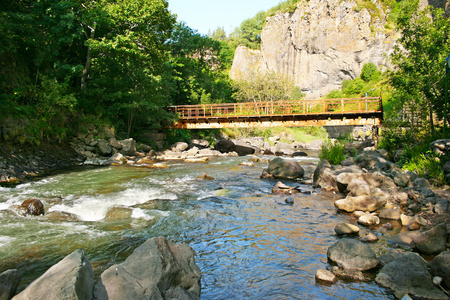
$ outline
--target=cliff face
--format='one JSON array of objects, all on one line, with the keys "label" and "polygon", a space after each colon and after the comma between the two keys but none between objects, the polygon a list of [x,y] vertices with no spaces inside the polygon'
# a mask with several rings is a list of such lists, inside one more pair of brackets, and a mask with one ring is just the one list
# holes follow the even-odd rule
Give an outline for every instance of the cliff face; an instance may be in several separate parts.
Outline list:
[{"label": "cliff face", "polygon": [[327,0],[311,0],[300,2],[294,13],[282,13],[269,18],[262,33],[262,43],[260,51],[250,50],[244,47],[239,47],[236,52],[231,72],[231,77],[236,79],[256,68],[262,71],[267,70],[273,70],[290,76],[309,98],[315,98],[324,95],[334,89],[339,88],[343,80],[356,78],[360,73],[364,63],[372,62],[381,68],[389,64],[388,59],[398,38],[397,34],[392,30],[386,30],[384,26],[386,22],[380,5],[375,2],[379,7],[381,13],[375,16],[371,15],[366,9],[359,9],[355,1]]}]

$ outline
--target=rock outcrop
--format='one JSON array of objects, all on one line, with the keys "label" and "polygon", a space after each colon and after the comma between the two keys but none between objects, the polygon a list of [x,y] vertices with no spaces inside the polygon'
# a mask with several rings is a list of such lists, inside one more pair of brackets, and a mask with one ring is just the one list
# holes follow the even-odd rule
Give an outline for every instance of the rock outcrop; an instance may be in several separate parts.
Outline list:
[{"label": "rock outcrop", "polygon": [[95,292],[95,298],[100,300],[107,299],[200,299],[200,284],[201,272],[194,260],[194,252],[188,245],[182,244],[172,244],[163,237],[156,237],[148,240],[134,251],[123,263],[112,266],[101,275],[101,281],[96,285]]},{"label": "rock outcrop", "polygon": [[374,1],[377,12],[370,12],[353,1],[323,0],[312,0],[310,1],[301,1],[294,13],[280,13],[268,18],[261,35],[261,50],[251,50],[242,46],[237,49],[231,71],[232,78],[238,78],[249,74],[255,70],[270,70],[290,76],[308,98],[316,98],[324,95],[330,91],[339,88],[345,79],[353,79],[359,76],[364,64],[370,62],[380,67],[388,65],[388,58],[398,38],[397,32],[385,28],[386,20],[386,15],[380,2]]},{"label": "rock outcrop", "polygon": [[13,298],[15,300],[21,300],[46,299],[50,300],[69,299],[92,299],[94,288],[94,277],[91,265],[81,249],[74,251],[74,252],[49,269],[40,277],[33,282],[23,291]]}]

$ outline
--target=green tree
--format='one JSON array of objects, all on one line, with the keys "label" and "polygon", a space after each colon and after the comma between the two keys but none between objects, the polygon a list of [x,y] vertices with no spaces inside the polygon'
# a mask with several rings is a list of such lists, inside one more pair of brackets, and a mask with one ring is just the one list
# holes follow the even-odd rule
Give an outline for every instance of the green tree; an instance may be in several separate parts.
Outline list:
[{"label": "green tree", "polygon": [[393,97],[396,103],[397,109],[406,107],[420,118],[423,124],[428,124],[427,128],[434,133],[433,115],[437,114],[438,118],[448,122],[448,116],[443,116],[444,94],[444,60],[450,51],[449,35],[450,25],[443,15],[443,10],[428,8],[424,10],[418,10],[418,0],[401,1],[401,9],[396,20],[397,25],[401,32],[399,43],[392,56],[392,60],[396,67],[391,74],[391,82],[396,91]]},{"label": "green tree", "polygon": [[288,76],[271,71],[261,72],[255,70],[244,79],[238,80],[234,83],[235,90],[234,97],[238,100],[244,102],[258,102],[275,101],[295,99],[301,98],[303,96],[292,80]]}]

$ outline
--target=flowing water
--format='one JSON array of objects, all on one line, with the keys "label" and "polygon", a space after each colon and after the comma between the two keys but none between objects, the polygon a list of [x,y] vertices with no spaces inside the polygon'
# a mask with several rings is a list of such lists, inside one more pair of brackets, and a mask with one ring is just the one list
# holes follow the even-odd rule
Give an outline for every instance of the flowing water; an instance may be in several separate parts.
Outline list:
[{"label": "flowing water", "polygon": [[[24,274],[20,290],[62,258],[81,247],[91,262],[96,278],[112,264],[122,262],[138,246],[150,237],[163,236],[176,243],[188,243],[196,252],[196,261],[202,272],[202,299],[394,299],[375,283],[347,282],[340,281],[332,286],[317,285],[314,278],[316,270],[327,266],[326,250],[337,241],[333,228],[339,222],[350,218],[346,215],[338,214],[329,194],[317,192],[295,196],[293,206],[283,203],[286,196],[270,194],[275,181],[258,179],[266,164],[257,164],[254,168],[237,165],[248,158],[214,158],[206,164],[169,163],[169,169],[153,169],[135,166],[119,166],[100,168],[87,168],[72,170],[11,188],[0,187],[0,273],[10,268],[19,268]],[[42,199],[47,215],[38,217],[24,217],[12,212],[12,208],[29,198]],[[307,157],[298,159],[309,175],[313,171],[317,158]],[[203,171],[213,176],[213,181],[195,180]],[[373,246],[378,255],[387,248],[382,241]]]}]

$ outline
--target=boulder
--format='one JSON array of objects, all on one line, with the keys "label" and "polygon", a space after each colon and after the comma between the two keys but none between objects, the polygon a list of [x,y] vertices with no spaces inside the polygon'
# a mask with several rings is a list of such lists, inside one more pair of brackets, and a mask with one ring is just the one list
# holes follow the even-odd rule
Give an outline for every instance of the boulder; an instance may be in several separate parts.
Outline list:
[{"label": "boulder", "polygon": [[12,298],[15,294],[20,282],[22,275],[20,271],[15,269],[11,269],[13,270],[8,270],[0,274],[0,300],[8,300]]},{"label": "boulder", "polygon": [[401,255],[384,266],[377,275],[375,281],[380,285],[393,291],[397,299],[401,299],[406,294],[422,299],[448,299],[448,297],[433,284],[431,275],[428,273],[426,261],[417,254],[415,253],[406,253]]},{"label": "boulder", "polygon": [[337,235],[352,234],[358,233],[360,229],[359,228],[358,226],[343,222],[336,225],[335,229],[334,229]]},{"label": "boulder", "polygon": [[208,148],[210,144],[207,140],[199,139],[193,139],[190,141],[189,148],[191,148],[196,147],[201,149],[206,148]]},{"label": "boulder", "polygon": [[383,208],[379,213],[379,217],[385,219],[398,220],[400,219],[400,215],[401,213],[399,209],[393,209]]},{"label": "boulder", "polygon": [[353,178],[349,183],[347,187],[348,192],[349,191],[348,195],[351,196],[359,196],[370,195],[371,193],[369,184],[365,181],[361,179],[357,178]]},{"label": "boulder", "polygon": [[360,271],[364,271],[369,270],[375,268],[378,264],[378,260],[375,254],[369,246],[359,241],[353,239],[343,238],[329,248],[327,252],[327,256],[329,260],[335,263],[340,267],[344,269]]},{"label": "boulder", "polygon": [[95,297],[100,300],[107,299],[111,300],[118,299],[200,299],[200,283],[201,273],[194,259],[194,251],[188,245],[182,244],[173,244],[163,237],[156,237],[148,240],[140,246],[122,263],[118,265],[114,265],[102,273],[100,282],[96,285],[95,292]]},{"label": "boulder", "polygon": [[110,139],[109,140],[109,144],[114,148],[118,150],[122,149],[123,145],[123,144],[118,141],[117,140],[116,138],[112,138]]},{"label": "boulder", "polygon": [[86,257],[81,249],[75,251],[53,266],[49,269],[41,276],[30,284],[27,288],[13,298],[15,300],[22,300],[45,299],[49,300],[70,299],[92,299],[94,291],[94,277],[90,262]]},{"label": "boulder", "polygon": [[337,187],[336,176],[332,171],[330,163],[325,159],[318,164],[313,174],[313,181],[314,187],[320,187],[324,189],[326,189],[333,190],[331,189],[337,190],[338,188]]},{"label": "boulder", "polygon": [[323,284],[332,284],[336,282],[337,282],[337,277],[331,272],[327,270],[323,269],[318,269],[315,275],[315,278],[316,282]]},{"label": "boulder", "polygon": [[396,172],[394,176],[394,182],[397,186],[404,187],[408,187],[411,182],[411,177],[409,173],[400,173]]},{"label": "boulder", "polygon": [[368,195],[363,196],[358,196],[356,197],[348,196],[344,199],[337,200],[334,204],[339,209],[348,212],[353,212],[357,210],[373,212],[383,206],[387,201],[384,199],[377,200],[376,198]]},{"label": "boulder", "polygon": [[450,139],[440,139],[430,143],[430,150],[439,155],[450,155]]},{"label": "boulder", "polygon": [[447,161],[443,167],[442,170],[444,174],[450,174],[450,161]]},{"label": "boulder", "polygon": [[187,149],[188,149],[189,145],[187,143],[183,142],[178,142],[174,144],[169,148],[174,152],[181,152]]},{"label": "boulder", "polygon": [[239,156],[251,155],[255,153],[255,149],[251,147],[240,145],[235,145],[233,151],[237,152]]},{"label": "boulder", "polygon": [[429,264],[428,266],[432,275],[441,277],[443,280],[443,284],[448,288],[450,288],[450,251],[445,251],[436,256]]},{"label": "boulder", "polygon": [[424,178],[417,178],[413,183],[415,189],[419,190],[422,189],[430,189],[431,187],[431,186],[428,180]]},{"label": "boulder", "polygon": [[358,222],[360,224],[366,226],[370,226],[377,225],[380,223],[380,219],[376,216],[369,213],[366,213],[359,217]]},{"label": "boulder", "polygon": [[98,153],[102,156],[107,156],[111,155],[112,151],[112,149],[108,142],[107,142],[103,140],[99,140],[97,144],[97,149]]},{"label": "boulder", "polygon": [[139,149],[145,153],[148,153],[153,150],[151,146],[144,144],[140,144],[139,147]]},{"label": "boulder", "polygon": [[298,162],[291,160],[287,160],[280,157],[277,157],[270,161],[267,172],[272,175],[276,178],[285,179],[295,179],[303,177],[304,173],[304,169],[300,166]]},{"label": "boulder", "polygon": [[304,157],[308,156],[308,154],[304,152],[300,151],[296,151],[298,152],[295,152],[291,155],[294,157]]},{"label": "boulder", "polygon": [[295,194],[300,192],[296,187],[292,187],[284,184],[282,182],[278,181],[272,189],[272,193],[277,194]]},{"label": "boulder", "polygon": [[45,214],[44,207],[43,203],[40,200],[36,199],[27,199],[29,200],[25,200],[20,206],[19,209],[24,212],[25,215],[33,215],[37,216]]},{"label": "boulder", "polygon": [[132,156],[135,155],[136,151],[135,141],[131,138],[130,138],[120,141],[121,145],[122,143],[122,148],[120,152],[124,155]]},{"label": "boulder", "polygon": [[389,171],[392,167],[392,163],[391,163],[386,159],[380,155],[377,151],[364,151],[356,157],[355,162],[358,165],[362,168],[364,168],[368,170],[372,169],[376,169],[385,171]]},{"label": "boulder", "polygon": [[228,140],[220,140],[215,144],[214,149],[215,150],[219,151],[222,153],[226,153],[234,151],[235,144],[232,141]]},{"label": "boulder", "polygon": [[443,223],[436,226],[429,230],[422,232],[414,238],[414,243],[417,250],[422,253],[427,254],[437,254],[446,250],[447,229],[445,223]]}]

